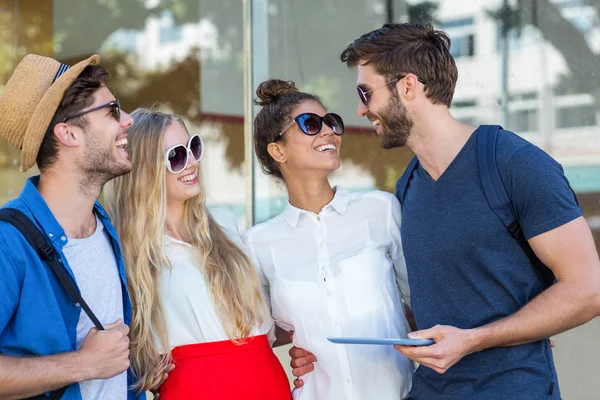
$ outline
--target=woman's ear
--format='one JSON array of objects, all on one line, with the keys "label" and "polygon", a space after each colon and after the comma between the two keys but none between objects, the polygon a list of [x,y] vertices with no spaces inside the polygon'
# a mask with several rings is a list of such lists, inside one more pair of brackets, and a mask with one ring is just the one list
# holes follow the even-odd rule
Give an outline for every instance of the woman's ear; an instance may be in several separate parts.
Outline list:
[{"label": "woman's ear", "polygon": [[282,164],[286,162],[287,160],[283,146],[279,143],[275,142],[271,142],[267,147],[267,150],[270,155],[273,159],[275,161],[278,163]]}]

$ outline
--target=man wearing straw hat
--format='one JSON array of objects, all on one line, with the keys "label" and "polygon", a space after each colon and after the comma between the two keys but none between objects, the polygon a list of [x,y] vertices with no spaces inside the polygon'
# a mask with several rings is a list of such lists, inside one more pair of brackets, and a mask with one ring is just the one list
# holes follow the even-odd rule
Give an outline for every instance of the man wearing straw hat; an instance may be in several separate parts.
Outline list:
[{"label": "man wearing straw hat", "polygon": [[[144,397],[128,391],[129,345],[128,335],[131,307],[118,240],[106,213],[97,201],[105,182],[131,171],[132,165],[124,148],[127,142],[127,131],[133,121],[106,87],[107,73],[98,63],[100,58],[95,55],[70,67],[50,58],[28,54],[20,63],[7,83],[0,99],[0,134],[11,144],[21,149],[20,167],[24,172],[37,163],[40,174],[27,181],[20,196],[4,206],[21,212],[32,221],[54,251],[54,263],[42,261],[38,253],[13,224],[0,221],[0,392],[0,398],[20,398],[37,396],[54,399],[134,399]],[[62,273],[84,300],[74,302],[58,272]]]}]

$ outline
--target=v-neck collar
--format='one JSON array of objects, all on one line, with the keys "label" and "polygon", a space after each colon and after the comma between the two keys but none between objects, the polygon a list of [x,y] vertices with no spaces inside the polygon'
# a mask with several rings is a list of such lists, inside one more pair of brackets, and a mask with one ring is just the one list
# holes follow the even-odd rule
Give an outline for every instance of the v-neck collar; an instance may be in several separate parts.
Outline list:
[{"label": "v-neck collar", "polygon": [[460,161],[464,158],[466,154],[474,144],[476,133],[479,128],[479,126],[471,135],[465,143],[461,149],[449,165],[440,176],[437,180],[434,180],[428,172],[419,163],[419,167],[418,171],[420,171],[427,182],[432,186],[437,187],[442,185],[446,178]]}]

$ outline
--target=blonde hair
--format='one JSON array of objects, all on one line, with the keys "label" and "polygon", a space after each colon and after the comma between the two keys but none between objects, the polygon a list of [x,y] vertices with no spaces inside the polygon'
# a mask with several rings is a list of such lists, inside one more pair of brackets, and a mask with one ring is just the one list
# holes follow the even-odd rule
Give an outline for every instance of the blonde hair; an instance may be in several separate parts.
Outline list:
[{"label": "blonde hair", "polygon": [[[166,164],[164,146],[164,134],[170,124],[179,123],[187,130],[184,121],[178,116],[145,109],[138,109],[132,113],[135,122],[128,132],[129,152],[133,167],[131,172],[115,179],[107,185],[105,195],[107,206],[119,235],[126,269],[133,310],[131,325],[131,358],[132,368],[137,380],[134,387],[142,391],[153,387],[158,384],[171,361],[165,320],[158,293],[158,279],[161,268],[171,268],[165,256],[163,241],[166,233]],[[215,308],[228,337],[236,343],[250,335],[253,328],[262,324],[268,312],[260,288],[258,276],[248,256],[228,238],[221,228],[212,218],[205,205],[205,192],[203,186],[200,194],[185,201],[184,230],[198,256],[200,269],[206,281]],[[161,356],[153,338],[158,338],[161,348],[169,354]]]}]

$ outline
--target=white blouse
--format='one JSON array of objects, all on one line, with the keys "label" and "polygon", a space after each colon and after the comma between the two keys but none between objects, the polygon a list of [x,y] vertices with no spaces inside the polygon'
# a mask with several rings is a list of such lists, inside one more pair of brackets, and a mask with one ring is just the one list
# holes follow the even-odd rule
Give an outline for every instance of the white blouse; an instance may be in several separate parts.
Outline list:
[{"label": "white blouse", "polygon": [[[221,323],[211,299],[209,289],[202,273],[199,259],[191,245],[166,235],[165,240],[165,248],[166,256],[171,265],[171,269],[163,268],[159,276],[159,295],[165,317],[170,350],[177,346],[209,342],[229,340]],[[244,249],[237,226],[237,220],[227,209],[212,209],[210,213],[231,240]],[[252,335],[268,334],[271,344],[275,339],[273,320],[269,318],[264,324],[253,331]],[[160,350],[160,343],[155,336],[155,342]]]},{"label": "white blouse", "polygon": [[314,370],[303,377],[304,387],[294,391],[294,399],[309,400],[400,400],[409,393],[415,365],[391,346],[369,345],[339,345],[327,341],[328,336],[404,338],[409,330],[401,299],[410,302],[410,296],[400,236],[400,204],[392,194],[379,191],[357,194],[336,187],[334,199],[317,214],[302,210],[288,204],[282,214],[249,230],[244,236],[245,243],[258,268],[261,281],[270,297],[270,305],[275,323],[286,331],[294,330],[294,345],[314,353],[318,360],[314,365]]}]

